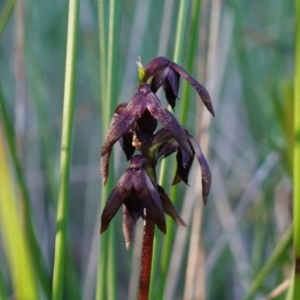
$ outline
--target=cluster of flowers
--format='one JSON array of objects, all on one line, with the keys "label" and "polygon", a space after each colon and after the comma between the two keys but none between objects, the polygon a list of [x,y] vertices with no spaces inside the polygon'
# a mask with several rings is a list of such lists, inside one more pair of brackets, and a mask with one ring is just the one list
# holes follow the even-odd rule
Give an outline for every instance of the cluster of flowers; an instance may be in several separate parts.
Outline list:
[{"label": "cluster of flowers", "polygon": [[[173,184],[183,181],[188,185],[188,175],[195,155],[201,167],[203,200],[206,205],[211,183],[211,173],[207,162],[196,139],[192,136],[162,104],[156,93],[159,88],[163,87],[167,101],[174,109],[178,96],[180,76],[186,79],[196,90],[205,105],[213,116],[214,112],[210,97],[206,89],[178,65],[164,57],[157,57],[148,63],[146,67],[142,69],[141,83],[138,87],[138,91],[129,103],[122,103],[117,106],[101,152],[101,173],[104,186],[107,180],[109,167],[109,160],[113,145],[119,141],[127,159],[130,160],[130,166],[122,175],[109,196],[101,218],[101,234],[107,229],[112,219],[123,203],[123,230],[127,247],[130,245],[133,227],[135,223],[140,217],[144,217],[145,209],[160,230],[165,234],[166,228],[164,213],[168,214],[178,223],[184,225],[183,221],[175,209],[164,190],[157,182],[155,170],[158,160],[176,152],[177,168]],[[133,156],[135,150],[139,150],[141,154]],[[158,122],[163,126],[156,132]]]}]

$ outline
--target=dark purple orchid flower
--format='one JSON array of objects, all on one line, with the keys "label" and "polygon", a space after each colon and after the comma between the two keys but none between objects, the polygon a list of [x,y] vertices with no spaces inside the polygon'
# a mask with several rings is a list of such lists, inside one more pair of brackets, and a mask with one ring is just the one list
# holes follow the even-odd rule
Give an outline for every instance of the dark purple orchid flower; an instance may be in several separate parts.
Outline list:
[{"label": "dark purple orchid flower", "polygon": [[158,186],[155,182],[148,174],[148,172],[153,173],[154,172],[148,160],[141,155],[136,155],[130,159],[130,168],[126,169],[120,178],[115,187],[109,196],[101,218],[101,228],[100,232],[103,233],[108,227],[111,220],[115,215],[123,203],[124,204],[123,215],[123,229],[126,245],[129,245],[131,240],[133,226],[140,216],[142,216],[145,208],[157,226],[165,235],[166,231],[166,226],[164,212],[170,215],[178,224],[185,225],[185,224],[174,208],[170,199],[164,191],[162,187]]},{"label": "dark purple orchid flower", "polygon": [[[157,125],[157,120],[150,114],[148,110],[145,110],[140,119],[135,122],[129,132],[122,136],[119,141],[128,161],[133,156],[135,149],[140,149],[152,138],[153,134],[156,129]],[[119,117],[117,116],[122,113],[125,108],[127,107],[128,103],[121,103],[115,110],[115,114],[113,118]]]},{"label": "dark purple orchid flower", "polygon": [[177,141],[164,129],[160,129],[155,135],[152,141],[153,145],[160,145],[156,154],[155,159],[157,160],[162,157],[165,157],[177,151],[176,157],[177,163],[177,168],[173,183],[176,184],[182,180],[184,182],[188,185],[188,176],[191,167],[195,154],[201,167],[202,179],[202,194],[204,203],[206,204],[208,195],[210,190],[211,182],[211,172],[208,164],[202,152],[201,148],[196,139],[185,130],[188,139],[193,153],[191,155],[181,148]]},{"label": "dark purple orchid flower", "polygon": [[[109,158],[112,146],[119,140],[122,138],[123,147],[127,149],[127,148],[132,137],[132,145],[137,149],[143,150],[143,145],[145,145],[153,135],[157,125],[157,121],[174,137],[182,149],[191,155],[193,154],[190,144],[184,131],[176,119],[167,109],[163,107],[159,99],[151,90],[148,84],[143,83],[139,87],[139,91],[128,104],[119,106],[115,115],[112,120],[111,125],[104,142],[101,153],[102,159],[102,168],[101,172],[104,185],[108,175],[108,170]],[[126,155],[130,156],[129,149]]]},{"label": "dark purple orchid flower", "polygon": [[148,63],[145,69],[145,76],[144,81],[147,82],[152,77],[151,85],[151,89],[155,94],[162,85],[165,92],[168,103],[174,108],[176,103],[176,99],[178,99],[178,94],[180,82],[180,75],[184,78],[194,87],[197,92],[210,113],[214,116],[214,111],[210,96],[206,89],[183,69],[182,67],[164,57],[157,57]]},{"label": "dark purple orchid flower", "polygon": [[[125,134],[133,130],[133,126],[143,115],[146,111],[154,118],[163,125],[163,127],[171,133],[185,151],[192,154],[191,148],[184,132],[177,120],[167,109],[163,107],[160,101],[157,97],[151,90],[148,84],[143,83],[139,87],[139,91],[123,110],[116,116],[111,124],[109,131],[106,137],[102,148],[101,155],[104,156],[114,144],[117,141]],[[145,123],[145,128],[148,128]]]},{"label": "dark purple orchid flower", "polygon": [[[136,149],[141,149],[143,145],[147,143],[152,137],[155,130],[157,126],[157,120],[151,116],[151,114],[146,110],[136,122],[129,128],[127,132],[122,135],[119,140],[121,147],[124,152],[128,161],[132,157]],[[113,143],[109,148],[108,146],[108,150],[101,158],[101,175],[104,186],[107,180],[109,167],[109,159],[111,154],[112,148]],[[114,127],[118,121],[118,117],[124,110],[128,105],[128,103],[120,103],[115,110],[115,113],[111,121],[110,128]]]}]

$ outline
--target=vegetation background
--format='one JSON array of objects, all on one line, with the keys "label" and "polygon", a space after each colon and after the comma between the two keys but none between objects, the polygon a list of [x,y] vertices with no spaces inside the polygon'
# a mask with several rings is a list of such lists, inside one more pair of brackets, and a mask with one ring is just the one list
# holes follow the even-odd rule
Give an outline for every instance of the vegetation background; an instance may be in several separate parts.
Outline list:
[{"label": "vegetation background", "polygon": [[142,231],[142,220],[136,225],[135,240],[130,250],[126,251],[121,228],[121,211],[114,220],[108,231],[99,238],[101,212],[108,193],[127,164],[119,146],[115,146],[112,176],[107,188],[102,188],[100,173],[100,151],[113,109],[117,103],[130,101],[138,86],[136,61],[139,55],[145,64],[156,56],[166,56],[182,66],[209,90],[217,117],[211,118],[192,88],[181,81],[180,98],[174,112],[188,130],[198,137],[213,174],[212,190],[206,208],[202,205],[199,168],[196,163],[190,177],[190,187],[171,188],[174,170],[171,158],[160,176],[188,227],[182,229],[168,219],[166,236],[156,232],[152,281],[150,299],[285,299],[293,267],[292,234],[293,90],[294,82],[296,9],[293,1],[268,0],[262,1],[229,0],[159,1],[142,0],[80,1],[76,0],[64,1],[0,0],[0,282],[0,299],[137,299]]}]

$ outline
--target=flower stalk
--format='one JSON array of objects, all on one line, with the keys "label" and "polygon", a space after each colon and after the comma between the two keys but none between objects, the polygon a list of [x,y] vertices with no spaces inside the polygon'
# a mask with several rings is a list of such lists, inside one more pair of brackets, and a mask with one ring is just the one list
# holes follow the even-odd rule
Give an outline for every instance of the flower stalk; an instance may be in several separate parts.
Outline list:
[{"label": "flower stalk", "polygon": [[[201,168],[202,178],[203,202],[206,204],[211,184],[211,174],[209,166],[196,139],[178,121],[170,111],[166,109],[156,94],[159,88],[163,88],[167,102],[174,108],[178,97],[181,76],[185,79],[194,87],[203,103],[214,117],[214,111],[208,91],[180,66],[164,57],[157,57],[143,67],[140,60],[137,62],[139,71],[139,84],[138,91],[129,103],[122,103],[117,106],[101,151],[101,173],[103,184],[106,185],[109,174],[109,165],[112,148],[116,142],[119,142],[127,160],[129,160],[130,166],[123,173],[108,197],[101,219],[101,234],[106,231],[111,221],[123,204],[123,232],[127,249],[129,248],[132,240],[134,225],[141,216],[144,220],[144,231],[142,252],[139,299],[148,299],[151,274],[152,254],[155,224],[164,235],[167,231],[164,213],[172,217],[176,223],[185,226],[184,222],[178,214],[169,197],[165,192],[163,187],[157,182],[156,170],[158,161],[176,152],[177,169],[173,182],[173,186],[182,181],[188,185],[188,176],[195,156]],[[158,123],[162,125],[161,129],[156,131]],[[142,154],[134,155],[137,150]]]},{"label": "flower stalk", "polygon": [[142,251],[141,264],[140,279],[139,296],[138,300],[148,300],[150,282],[151,272],[153,243],[155,227],[155,224],[152,219],[150,215],[149,215],[146,210],[145,214],[144,229],[143,236]]}]

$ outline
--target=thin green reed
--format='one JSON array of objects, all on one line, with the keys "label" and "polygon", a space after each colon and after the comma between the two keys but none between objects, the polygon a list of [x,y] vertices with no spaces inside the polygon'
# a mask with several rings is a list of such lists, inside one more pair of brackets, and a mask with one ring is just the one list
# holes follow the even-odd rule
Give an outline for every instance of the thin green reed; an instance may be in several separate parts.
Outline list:
[{"label": "thin green reed", "polygon": [[38,290],[38,283],[35,278],[32,261],[26,237],[23,233],[22,229],[23,225],[20,216],[20,204],[17,200],[13,185],[13,177],[10,172],[8,156],[5,145],[4,138],[2,132],[2,128],[0,128],[0,211],[0,227],[2,235],[3,249],[5,251],[13,293],[15,299],[39,299]]},{"label": "thin green reed", "polygon": [[[114,109],[116,105],[117,96],[116,81],[118,77],[117,66],[118,68],[118,36],[120,7],[121,3],[116,0],[109,1],[108,35],[106,40],[105,28],[106,29],[105,15],[106,8],[105,1],[98,0],[98,4],[100,59],[100,75],[101,97],[100,101],[101,105],[101,115],[102,137],[106,135]],[[100,251],[97,274],[96,299],[117,299],[116,289],[115,244],[115,228],[113,223],[110,230],[100,238]],[[109,171],[109,176],[105,187],[102,188],[101,197],[101,210],[107,201],[108,196],[114,185],[114,170],[112,165]],[[109,160],[113,161],[113,154]]]},{"label": "thin green reed", "polygon": [[290,246],[292,241],[293,230],[293,226],[290,226],[282,237],[281,239],[274,249],[266,263],[264,265],[258,273],[251,284],[250,288],[245,297],[245,300],[248,300],[253,299],[256,293],[263,284],[265,279],[272,269],[278,265],[278,261],[284,256],[286,255],[286,252]]},{"label": "thin green reed", "polygon": [[73,123],[74,99],[75,65],[76,67],[76,47],[77,37],[79,4],[79,0],[70,0],[69,3],[68,19],[67,38],[66,61],[65,70],[64,100],[63,107],[62,130],[60,168],[60,180],[58,200],[56,230],[55,245],[54,266],[53,276],[52,299],[54,300],[63,299],[63,290],[64,274],[66,254],[67,236],[67,223],[69,195],[69,182],[71,159],[71,147]]},{"label": "thin green reed", "polygon": [[13,165],[20,190],[21,194],[21,198],[24,208],[24,212],[25,222],[24,222],[26,234],[27,234],[30,247],[31,255],[34,259],[33,259],[35,271],[40,281],[42,288],[46,295],[50,295],[50,278],[47,272],[43,259],[41,250],[36,236],[34,232],[34,226],[32,214],[32,211],[29,193],[26,182],[22,166],[19,159],[18,152],[16,146],[16,139],[14,129],[7,110],[1,87],[0,88],[0,114],[2,121],[3,128],[5,133],[8,145],[9,152],[11,156]]},{"label": "thin green reed", "polygon": [[[108,127],[107,121],[105,117],[106,113],[105,108],[105,103],[107,88],[106,90],[107,84],[107,44],[105,32],[106,32],[106,28],[105,15],[106,15],[105,4],[106,1],[98,0],[98,14],[99,36],[100,63],[100,93],[101,115],[102,120],[101,124],[102,128],[102,136],[105,136],[105,131]],[[100,252],[98,264],[96,288],[96,299],[100,300],[105,298],[106,292],[106,287],[105,283],[106,277],[105,271],[107,268],[108,242],[108,235],[104,235],[100,240]],[[106,186],[102,188],[101,193],[101,208],[103,207],[104,199],[106,199],[109,192],[108,187],[110,182],[108,182]],[[110,103],[107,103],[108,108]]]},{"label": "thin green reed", "polygon": [[[197,54],[199,47],[198,47],[200,28],[201,4],[201,0],[196,0],[192,2],[191,17],[191,27],[189,37],[189,46],[188,50],[186,67],[187,71],[192,73],[195,70],[194,65],[196,60],[195,58]],[[184,81],[182,96],[183,101],[182,101],[180,109],[180,115],[179,120],[181,124],[186,124],[188,117],[190,105],[190,95],[191,89],[190,85],[185,82]],[[200,100],[198,98],[194,101]]]},{"label": "thin green reed", "polygon": [[8,299],[8,295],[7,292],[4,278],[3,274],[3,270],[1,268],[0,271],[0,299]]},{"label": "thin green reed", "polygon": [[[101,108],[104,116],[105,104],[106,92],[107,92],[106,88],[107,84],[106,80],[107,78],[107,64],[106,66],[107,60],[107,55],[106,51],[107,45],[106,29],[105,8],[105,2],[107,1],[99,0],[98,1],[98,12],[99,34],[99,40],[100,62],[100,92],[101,98],[100,100]],[[103,133],[105,133],[104,130],[107,129],[104,125],[102,128]],[[103,123],[105,123],[104,121],[103,119]]]},{"label": "thin green reed", "polygon": [[294,143],[293,176],[293,196],[294,200],[293,202],[294,208],[293,212],[294,218],[293,227],[294,225],[294,264],[295,262],[294,271],[294,276],[292,284],[293,288],[294,299],[300,299],[300,83],[300,17],[300,0],[296,0],[296,18],[295,16],[296,24],[296,40],[295,59],[294,96]]}]

